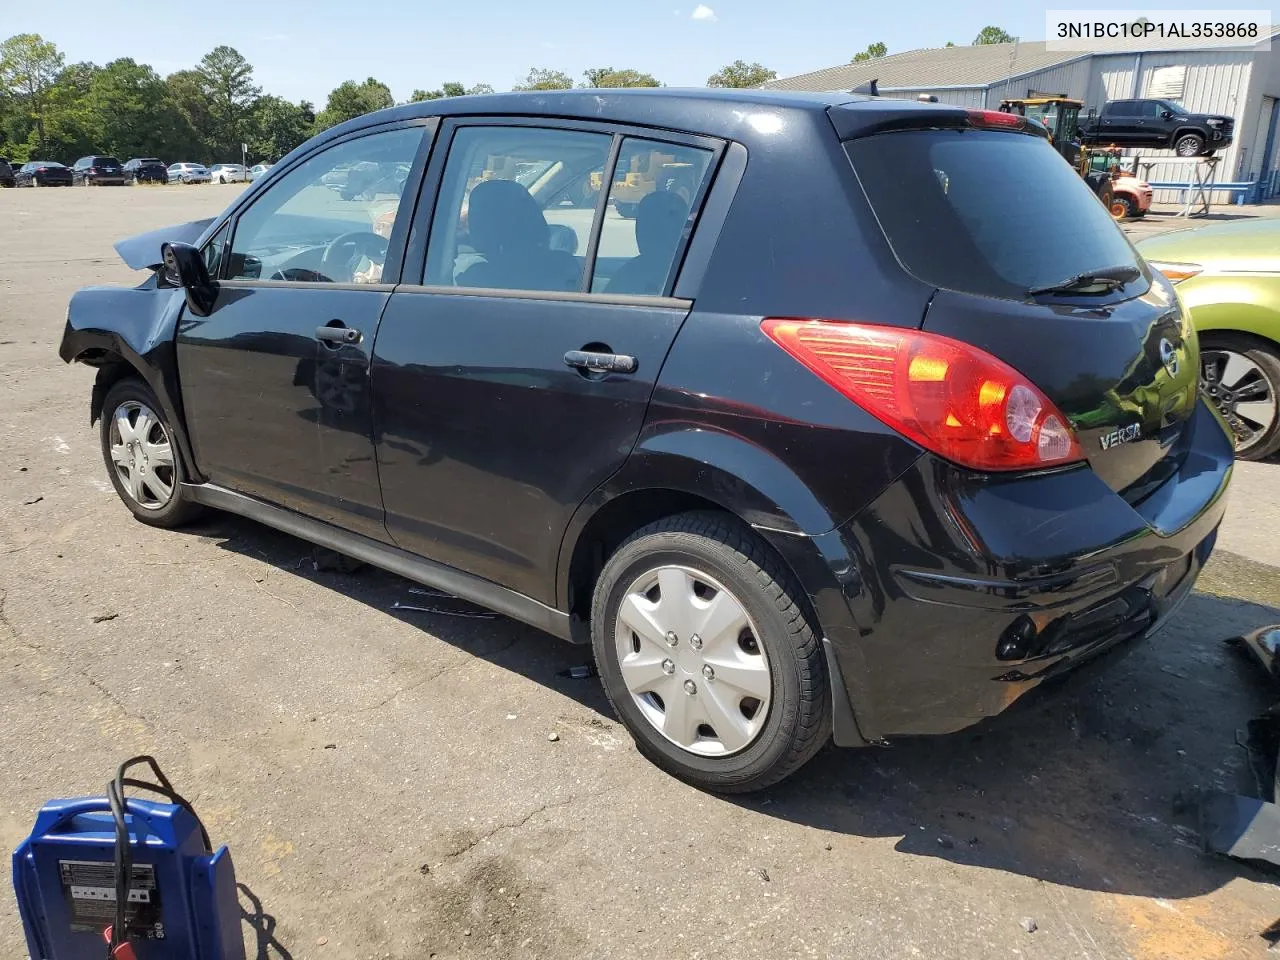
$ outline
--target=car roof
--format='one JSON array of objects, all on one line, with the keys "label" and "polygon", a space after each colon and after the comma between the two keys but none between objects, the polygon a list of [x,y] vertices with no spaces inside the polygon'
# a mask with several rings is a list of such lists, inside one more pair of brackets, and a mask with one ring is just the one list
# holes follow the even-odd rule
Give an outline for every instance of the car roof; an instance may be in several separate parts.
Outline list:
[{"label": "car roof", "polygon": [[444,98],[401,105],[353,119],[330,129],[326,134],[337,136],[375,124],[423,118],[463,115],[523,116],[600,121],[658,127],[728,137],[749,123],[753,112],[766,109],[820,115],[831,107],[873,99],[844,91],[812,92],[750,89],[685,88],[609,88],[514,92]]}]

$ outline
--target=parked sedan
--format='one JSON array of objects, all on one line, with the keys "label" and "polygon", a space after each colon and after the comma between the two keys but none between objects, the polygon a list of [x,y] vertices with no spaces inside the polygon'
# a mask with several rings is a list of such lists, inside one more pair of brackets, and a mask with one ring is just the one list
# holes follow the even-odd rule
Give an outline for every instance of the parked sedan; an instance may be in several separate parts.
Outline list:
[{"label": "parked sedan", "polygon": [[265,163],[256,165],[249,169],[247,178],[251,181],[255,181],[263,176],[272,168],[273,164]]},{"label": "parked sedan", "polygon": [[248,182],[248,173],[242,164],[234,164],[215,164],[209,171],[210,181],[220,184]]},{"label": "parked sedan", "polygon": [[[1213,549],[1234,457],[1227,431],[1197,392],[1198,338],[1168,279],[1148,267],[1082,179],[1023,118],[938,104],[768,90],[509,93],[404,104],[317,135],[264,187],[242,192],[221,216],[118,243],[126,264],[156,272],[131,292],[89,287],[71,299],[60,356],[98,368],[89,400],[107,473],[123,505],[144,524],[174,528],[210,507],[244,515],[591,647],[605,693],[645,756],[683,780],[714,791],[758,790],[796,771],[831,739],[847,747],[968,728],[1083,663],[1146,638],[1169,620]],[[656,185],[624,220],[609,205],[618,175],[657,150],[687,174],[688,194]],[[379,172],[334,197],[325,176],[364,164]],[[606,202],[575,205],[596,170]],[[520,182],[520,163],[544,172]]]},{"label": "parked sedan", "polygon": [[73,182],[71,170],[63,165],[53,161],[30,161],[22,166],[15,175],[15,187],[71,186]]},{"label": "parked sedan", "polygon": [[127,178],[132,184],[147,183],[168,183],[168,169],[161,160],[154,158],[134,158],[127,161],[124,165],[124,170]]},{"label": "parked sedan", "polygon": [[167,178],[169,183],[182,183],[186,184],[199,183],[210,183],[210,177],[208,169],[200,164],[188,162],[179,162],[170,165],[167,170]]},{"label": "parked sedan", "polygon": [[1261,219],[1219,223],[1163,234],[1142,241],[1138,246],[1144,257],[1174,283],[1200,334],[1203,391],[1229,425],[1235,438],[1237,456],[1251,461],[1266,458],[1280,449],[1280,219]]},{"label": "parked sedan", "polygon": [[125,185],[128,181],[121,164],[114,156],[91,155],[78,159],[72,168],[73,184],[84,186],[109,185]]}]

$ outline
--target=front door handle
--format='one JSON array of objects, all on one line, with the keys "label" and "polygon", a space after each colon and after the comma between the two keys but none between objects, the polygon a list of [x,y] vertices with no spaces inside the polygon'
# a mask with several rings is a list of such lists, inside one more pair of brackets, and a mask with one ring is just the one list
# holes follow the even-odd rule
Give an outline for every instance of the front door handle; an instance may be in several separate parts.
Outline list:
[{"label": "front door handle", "polygon": [[613,373],[632,374],[638,369],[638,363],[635,357],[629,355],[578,350],[572,350],[565,353],[564,360],[566,365],[591,373]]},{"label": "front door handle", "polygon": [[318,327],[315,334],[317,339],[329,345],[336,346],[351,344],[359,344],[362,340],[362,334],[358,329],[347,327],[339,321],[334,321],[329,324]]}]

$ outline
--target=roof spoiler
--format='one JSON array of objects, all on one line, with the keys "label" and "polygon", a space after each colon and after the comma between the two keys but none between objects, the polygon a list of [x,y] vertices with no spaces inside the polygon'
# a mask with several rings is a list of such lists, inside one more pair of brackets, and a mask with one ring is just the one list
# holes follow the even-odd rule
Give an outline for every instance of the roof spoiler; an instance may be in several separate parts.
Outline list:
[{"label": "roof spoiler", "polygon": [[877,79],[873,79],[866,83],[849,91],[854,94],[865,95],[875,97],[879,96]]}]

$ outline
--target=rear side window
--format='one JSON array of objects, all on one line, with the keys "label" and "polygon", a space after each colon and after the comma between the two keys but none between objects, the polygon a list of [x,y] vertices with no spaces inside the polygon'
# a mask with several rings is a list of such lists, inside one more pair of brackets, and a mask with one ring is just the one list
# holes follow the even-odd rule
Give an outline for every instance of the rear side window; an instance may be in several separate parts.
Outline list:
[{"label": "rear side window", "polygon": [[1137,254],[1088,186],[1048,143],[1039,137],[977,130],[936,130],[888,133],[852,141],[845,145],[866,195],[895,254],[909,273],[934,286],[987,296],[1023,300],[1031,288],[1053,285],[1090,270],[1138,265]]},{"label": "rear side window", "polygon": [[596,212],[598,191],[613,139],[604,134],[546,128],[477,126],[460,128],[453,137],[430,233],[425,282],[430,285],[568,292],[579,291]]},{"label": "rear side window", "polygon": [[593,292],[606,292],[634,295],[661,295],[665,290],[689,222],[690,214],[709,167],[713,152],[704,149],[628,137],[622,143],[609,194],[591,288]]}]

